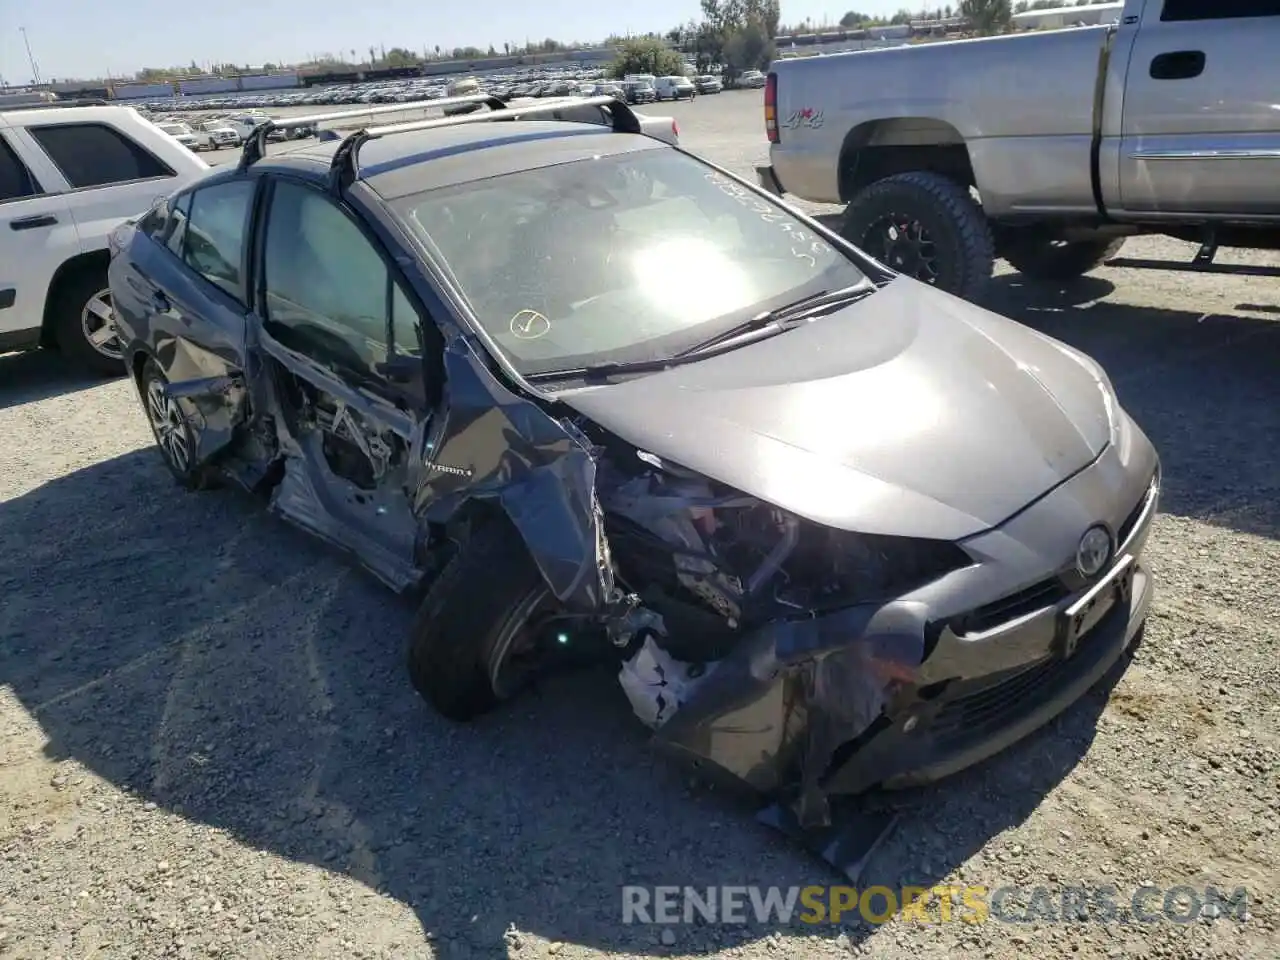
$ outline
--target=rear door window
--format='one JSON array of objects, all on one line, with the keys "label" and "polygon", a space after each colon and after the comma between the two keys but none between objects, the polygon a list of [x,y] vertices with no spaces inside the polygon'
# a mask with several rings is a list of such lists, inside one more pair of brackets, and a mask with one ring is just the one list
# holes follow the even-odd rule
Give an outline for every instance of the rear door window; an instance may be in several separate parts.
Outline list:
[{"label": "rear door window", "polygon": [[256,182],[246,179],[223,182],[195,190],[191,195],[190,210],[181,249],[183,261],[207,280],[240,302],[245,302],[242,290],[242,263],[249,216]]},{"label": "rear door window", "polygon": [[102,123],[67,123],[29,126],[27,131],[37,141],[73,188],[97,187],[174,175],[174,171],[136,142],[117,129]]},{"label": "rear door window", "polygon": [[7,201],[24,199],[40,195],[42,191],[38,183],[3,135],[0,135],[0,203]]}]

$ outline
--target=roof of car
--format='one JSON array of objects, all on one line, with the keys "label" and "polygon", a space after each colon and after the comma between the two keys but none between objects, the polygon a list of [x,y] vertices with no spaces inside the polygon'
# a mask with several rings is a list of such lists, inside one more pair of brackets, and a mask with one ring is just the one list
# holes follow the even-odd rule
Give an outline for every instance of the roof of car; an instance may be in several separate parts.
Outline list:
[{"label": "roof of car", "polygon": [[[359,179],[387,200],[461,183],[588,158],[662,148],[667,145],[651,137],[613,132],[610,128],[592,123],[533,120],[521,120],[512,122],[470,123],[388,135],[366,142],[359,151]],[[315,173],[318,166],[327,169],[341,141],[309,142],[306,146],[267,157],[254,166],[263,169]]]}]

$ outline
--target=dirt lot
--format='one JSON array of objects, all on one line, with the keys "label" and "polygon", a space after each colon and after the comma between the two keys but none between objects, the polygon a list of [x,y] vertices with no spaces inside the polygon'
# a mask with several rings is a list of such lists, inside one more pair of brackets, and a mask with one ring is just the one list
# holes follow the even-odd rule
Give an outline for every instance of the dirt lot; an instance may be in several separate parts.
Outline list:
[{"label": "dirt lot", "polygon": [[[0,356],[0,872],[0,957],[490,958],[678,955],[835,957],[855,953],[885,957],[1273,957],[1280,949],[1276,895],[1280,801],[1280,281],[1104,269],[1066,291],[1029,291],[1014,274],[999,278],[1000,309],[1097,356],[1164,456],[1167,489],[1149,552],[1159,591],[1144,643],[1124,672],[1037,736],[938,788],[898,796],[904,825],[871,865],[871,879],[893,883],[1116,885],[1123,904],[1138,885],[1248,888],[1248,918],[1142,923],[1063,921],[763,927],[692,926],[669,932],[621,924],[620,884],[798,884],[838,882],[824,868],[750,820],[750,810],[690,785],[650,751],[610,675],[569,678],[470,729],[446,725],[416,699],[401,669],[408,610],[348,563],[232,492],[185,496],[168,481],[129,385],[75,380],[49,355]],[[744,92],[677,106],[686,144],[741,172],[764,155],[758,95]],[[1183,244],[1140,240],[1126,256],[1189,255]]]}]

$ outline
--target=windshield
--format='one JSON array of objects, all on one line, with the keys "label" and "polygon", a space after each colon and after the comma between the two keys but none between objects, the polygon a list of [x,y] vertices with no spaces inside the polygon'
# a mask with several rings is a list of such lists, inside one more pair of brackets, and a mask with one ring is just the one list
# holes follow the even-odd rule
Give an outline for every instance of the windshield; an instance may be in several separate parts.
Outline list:
[{"label": "windshield", "polygon": [[688,155],[665,147],[570,162],[443,188],[396,201],[392,209],[444,260],[479,321],[524,375],[602,364],[665,359],[758,313],[815,293],[855,285],[864,278],[854,263],[819,238],[785,209]]}]

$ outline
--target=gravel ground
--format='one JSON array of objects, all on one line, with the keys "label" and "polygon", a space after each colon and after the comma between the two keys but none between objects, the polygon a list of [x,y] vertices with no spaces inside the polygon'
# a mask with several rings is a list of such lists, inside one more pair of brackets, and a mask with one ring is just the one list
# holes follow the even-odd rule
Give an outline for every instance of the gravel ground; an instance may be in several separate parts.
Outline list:
[{"label": "gravel ground", "polygon": [[[1033,292],[1011,274],[998,278],[1000,309],[1099,357],[1164,456],[1167,489],[1148,553],[1159,586],[1145,641],[1126,668],[1040,734],[939,787],[898,796],[904,824],[873,862],[870,877],[890,883],[1115,884],[1123,902],[1139,884],[1248,887],[1247,921],[966,923],[762,927],[690,926],[667,932],[620,924],[620,884],[800,884],[837,882],[823,867],[760,826],[734,801],[691,785],[652,752],[608,675],[568,678],[470,728],[446,725],[415,698],[401,666],[409,610],[345,561],[232,492],[185,496],[169,482],[128,384],[79,381],[42,354],[0,357],[0,954],[3,958],[583,957],[648,955],[978,957],[1277,957],[1280,945],[1275,899],[1279,753],[1280,405],[1280,285],[1276,280],[1103,269],[1066,291]],[[741,172],[764,155],[758,95],[743,92],[676,106],[686,144]],[[1126,256],[1190,255],[1184,243],[1131,240]]]}]

